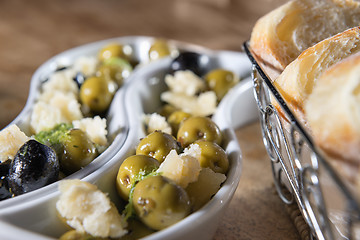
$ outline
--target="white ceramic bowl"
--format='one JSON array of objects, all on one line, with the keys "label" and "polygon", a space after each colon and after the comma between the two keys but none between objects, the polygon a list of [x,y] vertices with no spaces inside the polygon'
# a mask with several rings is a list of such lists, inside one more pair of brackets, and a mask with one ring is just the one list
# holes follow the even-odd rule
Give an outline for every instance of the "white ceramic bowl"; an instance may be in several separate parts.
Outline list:
[{"label": "white ceramic bowl", "polygon": [[[233,129],[255,119],[258,115],[252,92],[252,83],[247,79],[241,82],[228,93],[220,104],[213,118],[223,132],[226,141],[224,147],[229,157],[230,167],[226,180],[220,189],[204,207],[168,228],[145,237],[144,239],[211,239],[216,231],[217,226],[239,183],[242,167],[241,151]],[[125,116],[124,123],[127,127],[127,136],[124,143],[111,159],[98,169],[87,175],[83,180],[96,184],[102,190],[108,193],[111,199],[116,203],[119,199],[115,187],[115,180],[118,169],[122,161],[128,156],[133,153],[139,139],[145,135],[143,130],[142,117],[144,113],[152,113],[161,105],[160,94],[165,88],[163,79],[171,61],[169,57],[143,67],[131,75],[129,82],[120,91],[120,95],[124,104]],[[67,230],[64,224],[58,219],[55,206],[59,195],[59,191],[49,191],[48,194],[26,202],[0,210],[0,239],[49,239],[58,237]],[[248,76],[250,71],[250,65],[245,55],[241,53],[227,52],[212,52],[208,51],[209,68],[222,67],[233,71],[242,77]]]},{"label": "white ceramic bowl", "polygon": [[[133,51],[131,57],[140,64],[134,69],[133,73],[136,73],[140,68],[150,63],[148,54],[151,44],[157,39],[152,37],[133,36],[109,39],[84,45],[65,51],[55,56],[44,63],[38,68],[32,77],[30,85],[29,95],[25,106],[21,113],[9,124],[16,124],[19,128],[30,136],[30,132],[29,128],[30,118],[34,105],[40,93],[40,89],[43,82],[60,67],[71,66],[77,58],[84,56],[96,56],[101,48],[110,43],[118,43],[130,46]],[[124,107],[122,102],[123,98],[122,94],[119,90],[115,95],[106,117],[108,134],[109,138],[113,140],[109,147],[100,155],[87,166],[66,178],[72,178],[81,179],[93,172],[103,165],[116,154],[123,145],[127,136],[129,127],[126,121]],[[51,191],[56,191],[57,187],[57,183],[53,183],[39,189],[8,199],[0,201],[0,209],[6,208],[26,201],[46,195]],[[209,52],[208,50],[200,46],[184,43],[178,41],[168,40],[168,44],[181,51],[195,51],[203,53]]]}]

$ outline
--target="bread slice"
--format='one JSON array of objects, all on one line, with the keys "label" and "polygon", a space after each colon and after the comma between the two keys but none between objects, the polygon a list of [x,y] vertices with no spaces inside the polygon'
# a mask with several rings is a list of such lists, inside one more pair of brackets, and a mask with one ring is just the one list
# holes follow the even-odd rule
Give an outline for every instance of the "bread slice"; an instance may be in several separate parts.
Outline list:
[{"label": "bread slice", "polygon": [[360,52],[336,64],[324,72],[319,78],[311,94],[305,104],[305,115],[308,122],[308,126],[311,128],[313,137],[315,141],[326,153],[331,155],[335,158],[345,160],[360,166]]},{"label": "bread slice", "polygon": [[360,3],[354,0],[293,0],[283,5],[264,16],[257,21],[252,32],[250,42],[250,46],[252,50],[265,66],[265,70],[273,80],[284,68],[305,50],[322,40],[353,27],[360,26]]},{"label": "bread slice", "polygon": [[[304,51],[301,55],[288,65],[278,78],[274,81],[274,85],[280,93],[289,107],[294,113],[297,118],[306,125],[306,119],[304,115],[304,105],[308,97],[311,93],[317,80],[324,71],[336,63],[360,51],[360,27],[354,27],[322,41]],[[277,104],[273,102],[276,108],[281,111]]]}]

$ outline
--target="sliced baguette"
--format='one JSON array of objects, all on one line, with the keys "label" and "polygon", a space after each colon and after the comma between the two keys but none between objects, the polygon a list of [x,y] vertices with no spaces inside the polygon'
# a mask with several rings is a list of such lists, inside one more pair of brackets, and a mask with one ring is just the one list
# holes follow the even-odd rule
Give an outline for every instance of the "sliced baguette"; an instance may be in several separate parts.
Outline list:
[{"label": "sliced baguette", "polygon": [[305,50],[320,41],[326,38],[349,29],[360,25],[360,3],[353,0],[293,0],[283,5],[264,16],[257,21],[253,29],[250,40],[250,47],[258,59],[261,59],[263,65],[270,78],[275,79],[279,73],[283,71],[285,67]]},{"label": "sliced baguette", "polygon": [[[319,77],[324,71],[339,61],[360,51],[360,28],[356,27],[345,31],[322,41],[304,51],[301,55],[288,65],[278,78],[273,83],[297,118],[307,126],[306,119],[304,113],[304,105],[308,97],[312,92],[313,88]],[[273,103],[277,109],[281,111],[277,103],[273,101]]]},{"label": "sliced baguette", "polygon": [[316,143],[328,154],[335,158],[344,160],[360,166],[360,53],[357,53],[332,66],[321,75],[315,85],[313,90],[305,104],[305,115],[312,132],[313,137]]}]

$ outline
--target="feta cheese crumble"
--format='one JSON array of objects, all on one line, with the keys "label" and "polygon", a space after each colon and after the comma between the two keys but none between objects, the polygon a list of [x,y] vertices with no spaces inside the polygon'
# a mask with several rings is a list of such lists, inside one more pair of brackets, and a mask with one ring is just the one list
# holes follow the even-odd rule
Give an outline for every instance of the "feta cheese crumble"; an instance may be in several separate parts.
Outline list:
[{"label": "feta cheese crumble", "polygon": [[70,123],[75,120],[83,118],[82,113],[80,109],[80,103],[75,99],[74,95],[70,93],[66,93],[59,91],[55,91],[51,93],[47,92],[52,97],[48,97],[48,101],[38,101],[34,106],[30,121],[30,125],[33,131],[37,133],[44,130],[48,130],[52,128],[56,125],[62,123]]},{"label": "feta cheese crumble", "polygon": [[59,189],[61,194],[56,204],[56,208],[58,212],[66,221],[68,225],[80,232],[86,232],[96,237],[101,237],[105,238],[109,237],[114,238],[118,238],[126,234],[127,232],[126,228],[127,224],[123,216],[119,214],[117,209],[105,193],[101,192],[94,184],[74,179],[72,180],[62,180],[59,184]]},{"label": "feta cheese crumble", "polygon": [[176,150],[171,150],[169,154],[168,154],[163,162],[158,169],[157,172],[166,177],[173,180],[177,184],[185,189],[189,183],[197,181],[201,168],[200,164],[197,158],[189,154],[182,154],[178,155]]},{"label": "feta cheese crumble", "polygon": [[1,146],[0,151],[0,162],[3,162],[9,159],[13,159],[17,152],[23,144],[29,140],[31,139],[23,133],[15,124],[13,124],[0,131],[0,142]]},{"label": "feta cheese crumble", "polygon": [[157,130],[167,133],[171,135],[172,134],[172,130],[170,125],[169,124],[166,120],[166,118],[156,113],[152,113],[154,114],[148,114],[144,115],[144,121],[147,127],[147,132],[148,134],[153,132]]},{"label": "feta cheese crumble", "polygon": [[73,124],[74,128],[77,128],[85,132],[89,137],[91,141],[102,146],[106,146],[107,144],[107,140],[106,135],[107,137],[106,123],[106,119],[96,116],[93,118],[85,118],[78,120],[73,121]]},{"label": "feta cheese crumble", "polygon": [[184,94],[187,96],[193,96],[202,91],[205,90],[206,86],[205,82],[199,77],[191,71],[187,70],[183,71],[176,71],[173,76],[169,74],[165,76],[165,82],[169,88],[171,92]]},{"label": "feta cheese crumble", "polygon": [[188,96],[184,94],[178,93],[169,92],[165,92],[161,94],[161,100],[166,102],[183,111],[191,114],[195,116],[207,116],[211,115],[216,112],[217,104],[217,99],[216,95],[213,91],[209,91],[200,94],[199,96]]}]

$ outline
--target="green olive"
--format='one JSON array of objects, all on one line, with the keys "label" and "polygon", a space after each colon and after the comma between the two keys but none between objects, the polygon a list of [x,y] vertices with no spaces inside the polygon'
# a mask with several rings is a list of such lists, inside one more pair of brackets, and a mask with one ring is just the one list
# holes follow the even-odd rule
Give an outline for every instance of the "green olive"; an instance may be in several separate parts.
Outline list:
[{"label": "green olive", "polygon": [[105,238],[95,237],[91,235],[84,232],[79,232],[75,230],[70,230],[63,234],[59,239],[60,240],[105,240],[109,238]]},{"label": "green olive", "polygon": [[129,76],[133,69],[132,65],[125,59],[117,57],[113,57],[105,60],[104,59],[103,66],[107,66],[112,68],[114,72],[118,73],[117,74],[117,77],[114,73],[114,75],[112,79],[114,79],[116,83],[116,77],[119,79],[121,78],[121,81]]},{"label": "green olive", "polygon": [[162,106],[157,112],[157,113],[166,118],[167,118],[174,112],[178,110],[178,109],[173,106],[169,104],[166,104]]},{"label": "green olive", "polygon": [[124,78],[123,73],[121,70],[119,70],[117,66],[111,65],[102,65],[97,69],[96,76],[101,77],[107,80],[108,81],[112,81],[116,83],[119,88],[123,83]]},{"label": "green olive", "polygon": [[149,56],[150,60],[156,60],[170,55],[171,54],[171,50],[168,44],[165,40],[157,39],[151,46],[149,50]]},{"label": "green olive", "polygon": [[209,168],[213,170],[215,172],[224,174],[228,171],[229,163],[226,152],[217,144],[213,142],[205,141],[198,141],[194,143],[196,144],[200,147],[201,151],[201,155],[199,160],[200,164],[201,167],[205,168]]},{"label": "green olive", "polygon": [[88,107],[92,112],[97,113],[101,113],[107,110],[109,107],[116,89],[114,82],[108,81],[104,78],[100,77],[91,77],[87,79],[82,85],[80,89],[80,99],[82,103]]},{"label": "green olive", "polygon": [[63,152],[60,161],[61,170],[68,175],[73,173],[79,170],[89,164],[93,159],[97,157],[98,153],[94,143],[89,139],[86,133],[79,129],[72,129],[68,131],[62,139],[63,148]]},{"label": "green olive", "polygon": [[226,95],[226,94],[238,81],[238,79],[234,73],[230,71],[223,69],[214,69],[205,75],[204,79],[205,79],[210,89],[214,91],[219,101],[220,100]]},{"label": "green olive", "polygon": [[179,144],[173,136],[169,134],[159,131],[154,131],[141,140],[137,147],[136,152],[137,155],[147,155],[152,157],[158,160],[160,163],[163,162],[166,157],[171,150],[174,149],[179,153],[181,152],[181,148]]},{"label": "green olive", "polygon": [[140,221],[133,218],[130,218],[128,221],[128,228],[127,226],[128,233],[120,238],[119,240],[136,240],[142,238],[155,232],[155,231],[146,226],[145,224]]},{"label": "green olive", "polygon": [[162,176],[150,176],[141,181],[135,186],[132,202],[136,213],[143,223],[144,223],[149,227],[156,230],[161,230],[177,222],[187,216],[190,212],[190,203],[189,198],[185,190],[167,178]]},{"label": "green olive", "polygon": [[119,194],[124,200],[128,200],[130,191],[133,185],[138,174],[143,171],[146,175],[147,174],[158,168],[160,164],[157,160],[149,156],[145,155],[134,155],[125,159],[121,165],[118,172],[116,180],[116,186]]},{"label": "green olive", "polygon": [[168,118],[167,120],[170,125],[172,129],[172,133],[176,136],[177,133],[180,125],[184,120],[192,116],[191,115],[191,114],[185,112],[180,110],[173,112]]},{"label": "green olive", "polygon": [[184,148],[198,140],[204,140],[214,142],[220,145],[222,140],[221,132],[219,128],[210,118],[204,117],[190,117],[184,121],[181,125],[177,134],[177,139]]},{"label": "green olive", "polygon": [[129,60],[132,53],[132,50],[130,46],[118,44],[119,43],[110,43],[101,49],[98,54],[98,59],[101,61],[114,57],[118,57],[123,58]]}]

